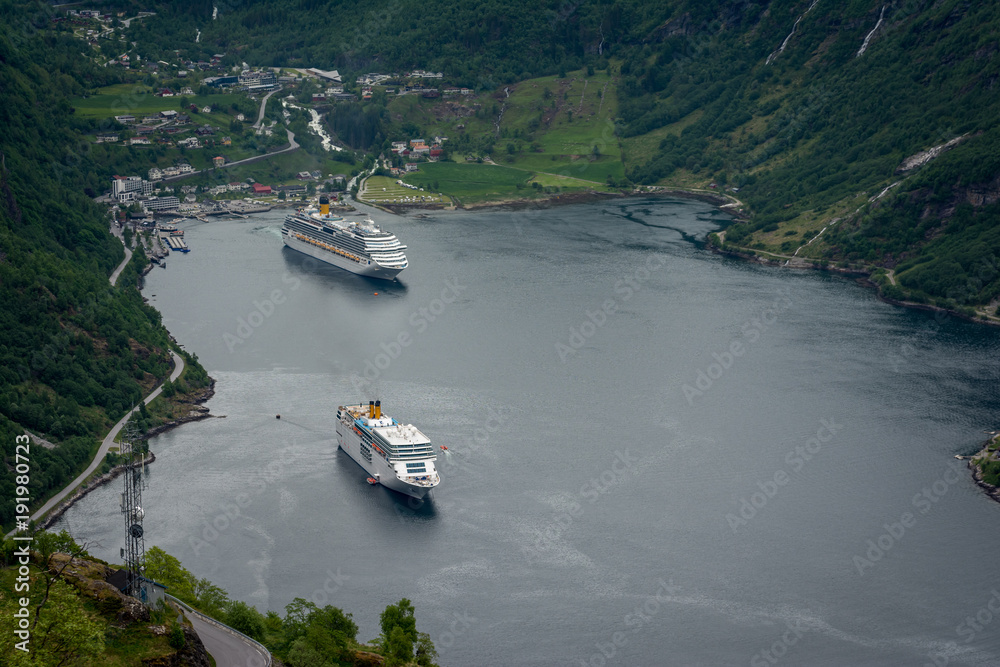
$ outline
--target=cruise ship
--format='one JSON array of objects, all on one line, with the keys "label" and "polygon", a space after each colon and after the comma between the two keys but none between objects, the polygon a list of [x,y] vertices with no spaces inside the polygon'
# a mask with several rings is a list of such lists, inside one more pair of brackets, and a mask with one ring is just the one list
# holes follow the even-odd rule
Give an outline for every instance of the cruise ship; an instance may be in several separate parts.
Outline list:
[{"label": "cruise ship", "polygon": [[407,260],[403,252],[405,248],[394,235],[379,228],[369,219],[363,222],[346,222],[343,217],[330,214],[328,197],[321,196],[319,209],[312,208],[300,209],[287,216],[282,229],[282,237],[286,246],[327,263],[363,276],[391,280],[407,267]]},{"label": "cruise ship", "polygon": [[435,466],[436,457],[429,439],[411,424],[403,424],[388,416],[381,414],[381,401],[371,401],[368,406],[362,404],[338,407],[336,430],[339,446],[371,475],[370,481],[380,484],[400,493],[419,499],[424,498],[430,490],[439,484],[440,478]]}]

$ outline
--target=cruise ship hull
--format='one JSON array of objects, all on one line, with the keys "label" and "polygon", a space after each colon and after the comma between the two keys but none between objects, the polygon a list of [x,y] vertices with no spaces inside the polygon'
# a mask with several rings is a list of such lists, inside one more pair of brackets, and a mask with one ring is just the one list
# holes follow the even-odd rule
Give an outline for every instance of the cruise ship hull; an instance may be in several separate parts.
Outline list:
[{"label": "cruise ship hull", "polygon": [[352,459],[383,486],[399,493],[418,499],[425,498],[434,485],[420,485],[412,484],[400,479],[395,468],[383,458],[377,454],[373,452],[372,461],[368,462],[361,454],[361,440],[354,430],[338,420],[337,425],[337,438],[339,448],[346,452]]},{"label": "cruise ship hull", "polygon": [[364,263],[359,263],[303,241],[297,239],[286,233],[282,233],[284,244],[290,248],[326,263],[362,276],[388,280],[393,280],[403,269],[383,266],[372,260],[365,260]]}]

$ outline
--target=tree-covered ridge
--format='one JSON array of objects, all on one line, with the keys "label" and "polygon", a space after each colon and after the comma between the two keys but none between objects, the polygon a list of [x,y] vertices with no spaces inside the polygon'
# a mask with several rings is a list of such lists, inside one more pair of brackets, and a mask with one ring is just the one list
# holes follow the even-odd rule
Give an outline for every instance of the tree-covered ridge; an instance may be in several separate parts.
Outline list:
[{"label": "tree-covered ridge", "polygon": [[836,227],[825,244],[834,257],[853,262],[863,261],[894,270],[895,285],[883,278],[882,287],[886,295],[898,299],[907,298],[955,309],[995,303],[1000,295],[1000,128],[970,137],[913,176],[900,182],[893,194],[873,203],[861,214]]},{"label": "tree-covered ridge", "polygon": [[[1000,7],[991,3],[930,0],[903,4],[786,2],[735,5],[730,13],[699,24],[694,19],[676,22],[674,35],[660,43],[642,46],[642,55],[622,64],[620,135],[625,146],[627,174],[636,182],[738,188],[738,198],[749,205],[750,221],[727,231],[728,243],[776,252],[781,262],[791,255],[838,262],[856,269],[895,268],[899,283],[885,280],[886,295],[958,306],[996,304],[995,193],[999,168],[993,131],[1000,109]],[[900,169],[906,158],[963,136],[961,145],[918,168]],[[829,232],[805,246],[829,225]]]},{"label": "tree-covered ridge", "polygon": [[[669,18],[676,9],[674,5],[631,0],[619,2],[556,0],[529,3],[522,0],[374,0],[361,6],[329,0],[298,0],[292,3],[275,0],[248,0],[228,3],[158,3],[157,11],[170,18],[169,24],[158,29],[148,24],[137,24],[130,38],[142,44],[144,59],[180,47],[195,60],[226,52],[230,65],[245,62],[268,66],[337,68],[350,74],[373,70],[400,71],[416,68],[446,72],[455,84],[489,88],[566,69],[576,69],[591,61],[620,56],[626,47]],[[193,42],[197,30],[203,31],[198,43]],[[213,6],[218,6],[217,19],[212,20]]]},{"label": "tree-covered ridge", "polygon": [[[80,129],[90,129],[90,122],[78,123],[66,98],[90,86],[109,83],[111,75],[80,55],[80,41],[61,31],[50,30],[51,10],[40,4],[0,2],[0,86],[5,100],[0,107],[0,309],[0,435],[7,444],[26,430],[59,445],[53,449],[32,447],[31,497],[35,502],[71,479],[92,455],[96,439],[169,372],[168,336],[157,311],[144,304],[136,285],[145,257],[138,251],[113,288],[107,278],[125,255],[120,242],[109,233],[107,214],[84,193],[97,169]],[[13,518],[14,480],[11,465],[0,469],[0,523],[10,528]],[[4,446],[5,458],[13,461],[13,448]]]},{"label": "tree-covered ridge", "polygon": [[[27,595],[31,636],[30,650],[26,652],[13,648],[18,639],[11,631],[0,636],[0,654],[17,667],[165,664],[200,664],[206,654],[189,622],[167,606],[147,607],[110,589],[105,579],[115,571],[106,563],[93,557],[64,530],[59,533],[37,532],[30,543],[0,537],[0,620],[17,627],[16,615],[22,607],[19,596],[5,595],[1,591],[13,590],[19,567],[24,564],[18,551],[27,544],[31,555]],[[296,598],[284,608],[284,616],[272,610],[264,614],[245,602],[231,599],[224,590],[188,571],[179,560],[154,545],[147,551],[145,576],[166,587],[170,595],[258,641],[287,667],[331,667],[357,665],[395,667],[435,667],[436,651],[427,633],[418,632],[414,606],[405,598],[387,606],[380,616],[381,634],[366,645],[357,640],[358,628],[351,615],[336,607]],[[151,626],[162,625],[162,632],[150,632]]]}]

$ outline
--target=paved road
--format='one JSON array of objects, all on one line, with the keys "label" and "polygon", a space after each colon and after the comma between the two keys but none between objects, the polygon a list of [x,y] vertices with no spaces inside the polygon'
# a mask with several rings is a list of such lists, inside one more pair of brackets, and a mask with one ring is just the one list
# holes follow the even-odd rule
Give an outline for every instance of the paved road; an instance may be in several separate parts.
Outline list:
[{"label": "paved road", "polygon": [[[100,466],[118,434],[134,411],[139,408],[133,408],[133,410],[126,414],[112,429],[104,439],[96,456],[88,468],[56,495],[51,498],[37,511],[30,516],[32,520],[38,521],[49,511],[61,502]],[[185,365],[183,359],[173,351],[171,351],[175,366],[170,376],[170,381],[175,381],[183,371]],[[148,405],[153,399],[160,395],[162,388],[162,383],[142,401]],[[15,531],[7,533],[8,538],[13,535]]]},{"label": "paved road", "polygon": [[279,154],[296,150],[299,148],[299,144],[294,140],[295,134],[286,128],[287,137],[289,142],[289,146],[283,149],[262,155],[252,157],[237,161],[228,163],[223,166],[226,168],[241,164],[249,163],[268,158]]},{"label": "paved road", "polygon": [[207,620],[197,613],[188,612],[184,615],[189,620],[204,644],[206,649],[215,660],[217,667],[264,667],[269,664],[267,657],[262,652],[262,647],[249,643],[246,639]]},{"label": "paved road", "polygon": [[123,230],[113,223],[111,230],[111,233],[120,239],[125,247],[125,258],[119,266],[113,272],[110,277],[110,285],[115,286],[120,273],[132,258],[132,252],[125,243],[123,236]]},{"label": "paved road", "polygon": [[272,152],[261,155],[254,156],[238,161],[227,163],[221,167],[214,167],[175,176],[163,178],[162,182],[168,182],[190,177],[200,173],[205,173],[213,171],[216,169],[223,169],[242,164],[250,163],[269,158],[276,155],[297,150],[299,145],[294,138],[294,133],[286,129],[287,136],[289,143],[288,147]]},{"label": "paved road", "polygon": [[276,89],[269,92],[262,98],[257,121],[253,124],[254,129],[258,129],[261,125],[265,114],[266,106],[268,99],[275,93],[282,89],[280,87]]}]

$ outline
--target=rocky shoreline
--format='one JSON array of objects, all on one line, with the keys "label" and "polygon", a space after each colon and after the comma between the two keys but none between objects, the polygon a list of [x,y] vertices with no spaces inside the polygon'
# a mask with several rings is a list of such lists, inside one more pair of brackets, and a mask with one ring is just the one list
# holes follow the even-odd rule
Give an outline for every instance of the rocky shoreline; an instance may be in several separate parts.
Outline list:
[{"label": "rocky shoreline", "polygon": [[[718,254],[735,257],[769,266],[787,266],[788,268],[825,271],[859,279],[860,284],[875,290],[878,298],[883,302],[907,308],[942,314],[985,325],[1000,326],[1000,319],[985,319],[974,317],[959,311],[930,304],[894,299],[884,295],[879,284],[872,279],[873,271],[847,267],[840,267],[831,262],[801,258],[789,258],[778,256],[769,258],[757,253],[772,254],[768,251],[758,251],[748,248],[725,247],[725,231],[709,234],[708,243],[711,250]],[[712,239],[714,235],[718,240]]]},{"label": "rocky shoreline", "polygon": [[[181,404],[189,404],[191,408],[188,414],[155,427],[143,434],[139,439],[146,440],[166,432],[183,424],[217,416],[210,414],[209,409],[202,404],[214,396],[215,383],[213,379],[209,386],[192,393],[190,400],[185,401]],[[115,479],[128,469],[127,465],[123,464],[113,468],[108,472],[80,487],[76,492],[48,514],[39,525],[39,529],[47,529],[54,523],[74,504],[93,490],[110,482]],[[149,457],[138,465],[149,465],[156,461],[155,453],[150,450]]]},{"label": "rocky shoreline", "polygon": [[[113,468],[108,472],[80,487],[76,492],[48,514],[45,517],[38,527],[43,530],[48,528],[54,523],[76,502],[95,489],[110,482],[129,469],[128,465],[123,464]],[[136,463],[133,467],[144,466],[155,462],[156,458],[154,453],[150,451],[149,457],[140,463]]]},{"label": "rocky shoreline", "polygon": [[[997,502],[1000,502],[1000,487],[988,483],[984,481],[984,473],[977,463],[982,459],[991,457],[990,446],[995,444],[1000,436],[994,436],[985,443],[980,451],[970,457],[969,458],[968,466],[972,472],[974,482],[985,492],[987,496]],[[997,459],[998,455],[994,453],[992,458]]]},{"label": "rocky shoreline", "polygon": [[668,189],[655,186],[648,186],[629,191],[612,192],[593,190],[549,195],[544,197],[500,199],[466,204],[456,198],[457,206],[448,206],[428,203],[407,204],[403,205],[363,203],[397,215],[416,210],[462,210],[466,211],[489,210],[513,210],[549,208],[557,206],[642,196],[669,196],[702,201],[711,204],[740,219],[742,212],[741,203],[723,194],[677,189]]}]

